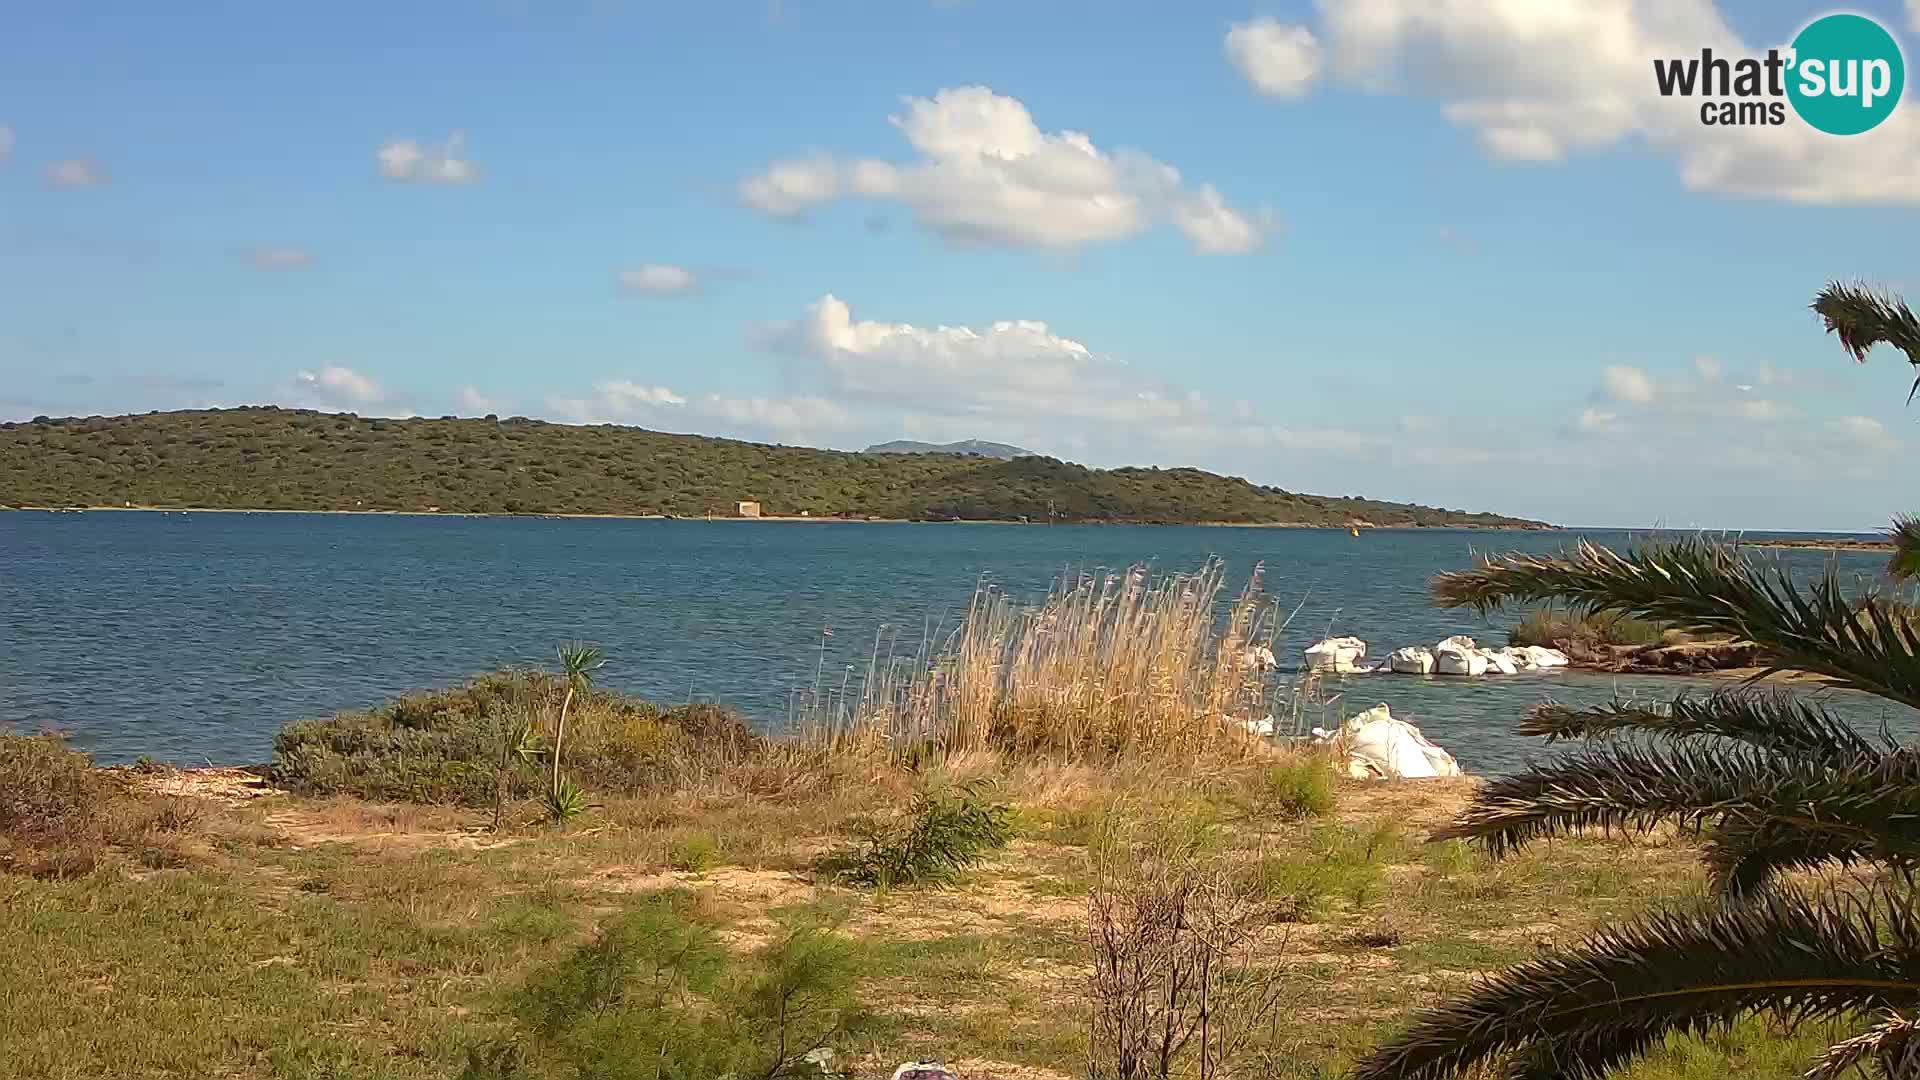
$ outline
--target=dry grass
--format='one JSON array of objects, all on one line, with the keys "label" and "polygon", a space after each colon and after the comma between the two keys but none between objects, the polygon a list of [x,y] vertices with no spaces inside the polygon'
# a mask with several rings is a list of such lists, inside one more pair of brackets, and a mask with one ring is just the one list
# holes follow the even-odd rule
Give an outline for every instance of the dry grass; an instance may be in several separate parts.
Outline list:
[{"label": "dry grass", "polygon": [[1256,744],[1247,737],[1246,721],[1264,718],[1275,706],[1259,651],[1269,650],[1282,626],[1275,601],[1262,591],[1260,567],[1221,609],[1226,587],[1223,563],[1212,559],[1195,572],[1153,576],[1144,566],[1104,576],[1064,576],[1038,604],[1023,605],[991,584],[978,588],[959,627],[938,647],[923,645],[910,662],[875,648],[859,699],[837,701],[829,693],[796,724],[809,741],[841,748],[879,749],[895,755],[919,756],[998,751],[1065,762],[1150,758],[1190,761],[1209,756],[1247,754]]}]

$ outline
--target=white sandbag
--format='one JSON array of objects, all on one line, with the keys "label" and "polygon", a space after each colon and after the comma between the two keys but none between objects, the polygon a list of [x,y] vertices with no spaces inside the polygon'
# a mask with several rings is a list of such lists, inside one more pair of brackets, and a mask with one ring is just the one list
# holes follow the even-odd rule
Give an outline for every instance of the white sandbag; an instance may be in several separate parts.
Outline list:
[{"label": "white sandbag", "polygon": [[1244,666],[1254,670],[1265,671],[1274,669],[1277,665],[1277,659],[1269,647],[1264,644],[1246,649],[1243,653],[1242,661]]},{"label": "white sandbag", "polygon": [[1428,740],[1417,727],[1392,717],[1388,705],[1382,704],[1345,720],[1339,732],[1338,745],[1346,760],[1348,775],[1356,779],[1383,778],[1425,778],[1459,776],[1461,771],[1452,755]]},{"label": "white sandbag", "polygon": [[1441,640],[1433,647],[1436,653],[1442,649],[1453,648],[1469,651],[1478,649],[1476,639],[1465,635],[1454,635]]},{"label": "white sandbag", "polygon": [[1433,673],[1435,666],[1435,657],[1433,651],[1418,645],[1395,650],[1389,657],[1389,666],[1391,671],[1399,673],[1426,674]]},{"label": "white sandbag", "polygon": [[1270,738],[1274,735],[1276,728],[1275,719],[1271,714],[1261,719],[1245,719],[1243,723],[1248,733],[1260,738]]},{"label": "white sandbag", "polygon": [[1486,654],[1476,648],[1449,644],[1458,639],[1447,639],[1435,652],[1435,673],[1443,675],[1466,676],[1481,676],[1487,672],[1489,664]]},{"label": "white sandbag", "polygon": [[1339,673],[1351,673],[1361,670],[1360,661],[1366,655],[1367,643],[1358,637],[1345,636],[1322,640],[1305,650],[1305,665],[1308,670]]},{"label": "white sandbag", "polygon": [[1525,653],[1534,668],[1550,668],[1565,667],[1569,665],[1569,659],[1565,653],[1558,650],[1540,646],[1524,646],[1514,651]]}]

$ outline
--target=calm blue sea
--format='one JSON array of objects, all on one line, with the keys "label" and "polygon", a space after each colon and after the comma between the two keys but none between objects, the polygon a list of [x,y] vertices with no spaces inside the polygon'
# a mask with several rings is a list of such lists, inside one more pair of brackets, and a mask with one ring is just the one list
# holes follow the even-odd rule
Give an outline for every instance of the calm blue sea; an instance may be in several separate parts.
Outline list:
[{"label": "calm blue sea", "polygon": [[[0,725],[59,728],[107,762],[147,755],[186,763],[266,761],[273,731],[289,720],[367,706],[405,690],[447,684],[496,665],[550,661],[555,643],[577,638],[600,642],[610,655],[603,682],[663,701],[717,700],[771,726],[785,718],[790,692],[863,663],[882,627],[894,627],[909,654],[930,626],[951,625],[983,574],[1018,594],[1040,594],[1061,571],[1151,563],[1160,570],[1191,570],[1212,554],[1226,559],[1236,588],[1257,561],[1266,564],[1268,590],[1299,610],[1281,653],[1287,662],[1328,630],[1365,637],[1375,654],[1461,632],[1499,641],[1510,619],[1432,608],[1423,589],[1434,572],[1467,565],[1476,550],[1557,550],[1581,537],[1619,545],[1621,532],[1341,531],[1183,527],[836,524],[96,511],[90,513],[0,512]],[[1582,703],[1620,695],[1672,696],[1686,681],[1563,673],[1465,682],[1376,675],[1348,680],[1343,701],[1352,710],[1385,701],[1478,772],[1507,770],[1541,747],[1508,734],[1521,711],[1549,695]],[[1775,554],[1802,575],[1834,561],[1844,575],[1875,575],[1881,556],[1797,550]],[[1910,712],[1854,695],[1826,693],[1860,723],[1914,731]]]}]

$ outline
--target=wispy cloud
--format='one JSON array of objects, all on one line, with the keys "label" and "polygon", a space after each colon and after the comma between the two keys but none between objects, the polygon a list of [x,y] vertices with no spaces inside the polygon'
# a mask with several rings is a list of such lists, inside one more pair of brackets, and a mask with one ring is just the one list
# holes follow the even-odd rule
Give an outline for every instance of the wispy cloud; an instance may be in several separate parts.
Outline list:
[{"label": "wispy cloud", "polygon": [[376,151],[376,159],[380,174],[389,181],[428,185],[465,185],[478,182],[482,173],[478,166],[466,156],[464,135],[456,131],[439,144],[423,143],[410,138],[389,140]]}]

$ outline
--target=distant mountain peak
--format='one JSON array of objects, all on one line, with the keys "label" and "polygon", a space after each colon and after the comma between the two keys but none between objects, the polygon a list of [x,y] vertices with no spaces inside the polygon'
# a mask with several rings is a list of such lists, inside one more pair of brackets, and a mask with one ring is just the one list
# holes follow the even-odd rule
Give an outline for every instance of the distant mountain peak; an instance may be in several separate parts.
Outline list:
[{"label": "distant mountain peak", "polygon": [[911,440],[897,440],[868,446],[863,452],[874,454],[948,454],[1010,460],[1021,457],[1036,456],[1033,452],[1016,446],[977,439],[971,439],[945,444],[935,444]]}]

